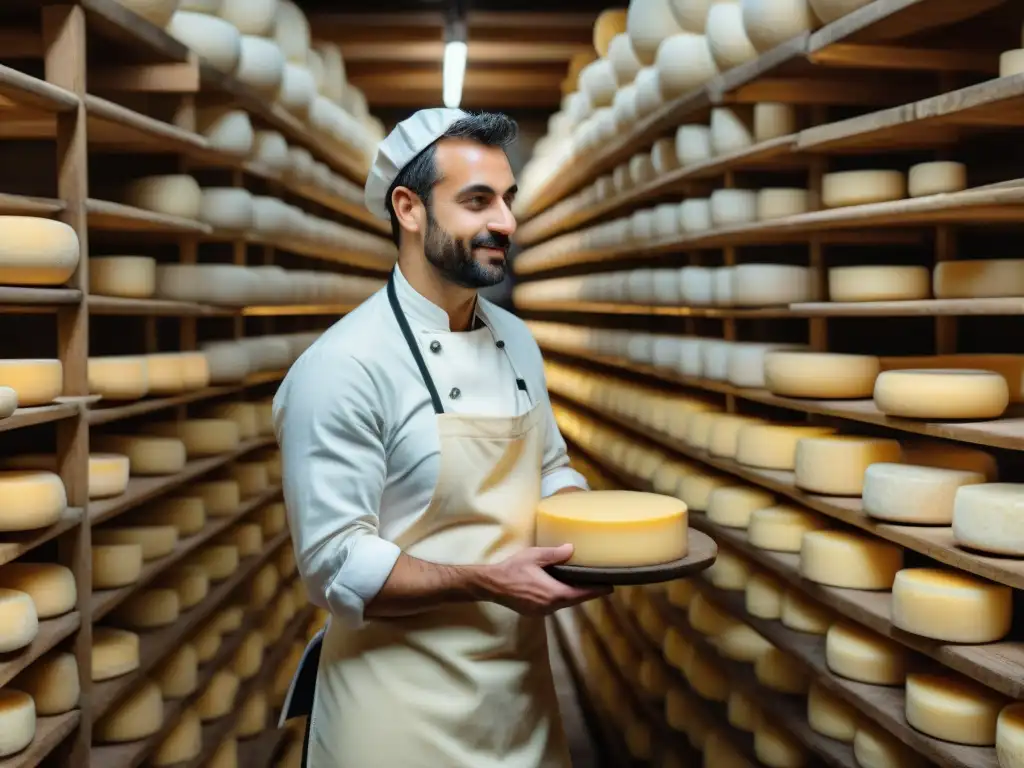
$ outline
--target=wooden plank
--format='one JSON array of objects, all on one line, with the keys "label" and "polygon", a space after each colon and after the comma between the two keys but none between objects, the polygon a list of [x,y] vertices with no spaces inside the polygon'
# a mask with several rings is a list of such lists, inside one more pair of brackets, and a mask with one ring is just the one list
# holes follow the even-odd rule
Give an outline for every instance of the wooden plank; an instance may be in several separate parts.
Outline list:
[{"label": "wooden plank", "polygon": [[187,302],[156,299],[134,299],[93,295],[88,298],[88,306],[91,313],[97,315],[160,316],[178,317],[191,316],[213,317],[235,315],[237,311],[226,308]]},{"label": "wooden plank", "polygon": [[45,112],[54,113],[68,112],[76,110],[79,104],[79,99],[74,93],[59,86],[4,65],[0,65],[0,95],[20,105]]},{"label": "wooden plank", "polygon": [[243,442],[237,450],[211,457],[189,461],[181,472],[169,476],[131,478],[126,492],[118,496],[102,500],[90,505],[89,513],[91,524],[95,525],[181,486],[187,482],[219,468],[252,451],[274,444],[274,439],[269,437],[261,437]]},{"label": "wooden plank", "polygon": [[80,406],[74,403],[56,403],[51,405],[19,408],[10,416],[5,419],[0,419],[0,432],[10,431],[71,418],[78,414]]},{"label": "wooden plank", "polygon": [[81,712],[77,709],[60,715],[37,717],[35,735],[33,741],[25,750],[9,757],[0,759],[0,768],[34,768],[43,763],[60,744],[78,727],[81,717]]},{"label": "wooden plank", "polygon": [[249,738],[239,738],[238,745],[238,765],[247,768],[269,768],[273,765],[279,749],[288,734],[287,729],[274,727],[268,729],[256,736]]},{"label": "wooden plank", "polygon": [[[227,530],[254,511],[275,500],[281,494],[281,486],[275,486],[262,493],[243,502],[235,512],[226,516],[209,517],[203,529],[191,536],[179,540],[173,551],[168,555],[145,563],[140,576],[134,583],[121,588],[94,591],[91,596],[93,620],[98,621],[130,596],[144,587],[181,560],[187,555]],[[143,519],[135,521],[142,524]]]},{"label": "wooden plank", "polygon": [[58,522],[46,528],[22,532],[5,532],[0,535],[0,566],[16,559],[75,527],[83,520],[84,509],[71,507],[66,509]]},{"label": "wooden plank", "polygon": [[[653,306],[581,301],[562,301],[538,302],[515,299],[516,310],[521,311],[646,316],[708,318],[716,319],[733,318],[760,319],[793,317],[794,313],[789,309],[784,307],[756,309],[711,308],[672,306]],[[519,285],[529,285],[526,281]]]},{"label": "wooden plank", "polygon": [[115,202],[90,198],[86,203],[89,227],[93,229],[115,231],[178,235],[183,234],[206,234],[212,232],[212,227],[202,222],[154,212]]},{"label": "wooden plank", "polygon": [[984,298],[980,299],[936,299],[897,301],[859,302],[809,302],[788,305],[791,316],[864,317],[1006,316],[1016,316],[1024,314],[1024,298]]},{"label": "wooden plank", "polygon": [[191,54],[189,49],[163,30],[142,18],[115,0],[78,0],[86,12],[90,31],[96,32],[113,41],[141,51],[158,60],[182,62],[188,60]]},{"label": "wooden plank", "polygon": [[234,386],[214,386],[166,398],[148,398],[127,404],[103,407],[102,401],[95,407],[89,409],[87,416],[90,426],[102,425],[204,400],[243,392],[247,385],[243,384]]},{"label": "wooden plank", "polygon": [[[66,206],[63,201],[55,199],[0,193],[0,214],[12,215],[53,216],[64,211]],[[13,290],[46,290],[25,288],[21,289],[13,288]],[[9,290],[13,287],[4,286]]]},{"label": "wooden plank", "polygon": [[102,145],[105,149],[114,144],[123,144],[139,145],[153,151],[157,149],[170,152],[197,153],[213,152],[205,138],[193,132],[137,112],[114,102],[91,94],[84,97],[88,118],[89,141],[91,145]]},{"label": "wooden plank", "polygon": [[999,77],[999,53],[994,51],[983,51],[916,48],[907,46],[837,43],[810,53],[807,58],[816,65],[845,68],[945,72],[973,72]]},{"label": "wooden plank", "polygon": [[977,15],[1002,4],[1005,0],[875,0],[823,27],[811,35],[810,48],[812,52],[838,42],[865,42],[898,40],[954,24]]},{"label": "wooden plank", "polygon": [[243,316],[256,317],[316,316],[342,316],[354,310],[359,305],[351,304],[339,304],[337,305],[291,305],[247,306],[240,311]]},{"label": "wooden plank", "polygon": [[31,664],[77,631],[81,625],[79,611],[73,611],[61,616],[39,621],[37,635],[29,645],[22,649],[8,653],[0,654],[0,686],[7,684]]},{"label": "wooden plank", "polygon": [[790,654],[802,664],[816,681],[843,699],[912,749],[943,768],[999,768],[994,748],[962,745],[931,738],[909,726],[905,717],[905,693],[902,687],[865,684],[843,678],[833,673],[828,667],[825,650],[825,637],[791,630],[778,621],[770,621],[747,614],[743,592],[728,592],[714,588],[700,580],[695,580],[699,589],[711,602],[751,627],[774,645]]}]

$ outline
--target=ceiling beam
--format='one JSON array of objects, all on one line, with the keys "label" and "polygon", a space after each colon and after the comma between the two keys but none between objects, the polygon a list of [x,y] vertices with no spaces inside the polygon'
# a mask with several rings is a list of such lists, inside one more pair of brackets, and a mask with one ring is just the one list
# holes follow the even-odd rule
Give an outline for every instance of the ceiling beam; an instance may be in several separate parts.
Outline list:
[{"label": "ceiling beam", "polygon": [[[470,70],[465,73],[464,90],[485,88],[493,90],[506,89],[512,91],[553,89],[560,92],[561,75],[512,69],[501,70]],[[439,69],[420,71],[415,70],[388,72],[371,72],[353,75],[351,79],[359,88],[370,94],[392,89],[407,89],[416,90],[437,89],[439,93],[442,86],[442,73]]]},{"label": "ceiling beam", "polygon": [[[501,63],[567,62],[577,53],[588,53],[592,48],[590,44],[570,43],[484,42],[469,40],[468,47],[468,60],[470,64],[474,62]],[[340,44],[345,64],[356,62],[439,62],[443,60],[444,45],[442,41],[410,41],[392,44],[382,44],[378,42],[345,42]]]}]

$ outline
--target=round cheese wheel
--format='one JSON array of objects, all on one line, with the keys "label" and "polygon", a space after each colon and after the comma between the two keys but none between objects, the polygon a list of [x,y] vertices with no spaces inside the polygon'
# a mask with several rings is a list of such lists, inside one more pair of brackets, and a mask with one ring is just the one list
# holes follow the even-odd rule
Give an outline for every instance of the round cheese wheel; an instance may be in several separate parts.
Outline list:
[{"label": "round cheese wheel", "polygon": [[758,712],[755,702],[743,691],[739,689],[733,689],[730,693],[727,706],[727,719],[730,724],[742,731],[753,732],[758,718]]},{"label": "round cheese wheel", "polygon": [[12,684],[16,688],[30,695],[34,701],[37,716],[53,716],[66,713],[78,707],[81,690],[80,686],[78,664],[74,655],[54,651],[36,661],[16,678]]},{"label": "round cheese wheel", "polygon": [[851,743],[854,739],[857,730],[858,714],[856,709],[824,688],[820,683],[815,682],[810,685],[807,703],[808,723],[812,730],[827,737],[846,743]]},{"label": "round cheese wheel", "polygon": [[704,635],[716,636],[739,623],[730,616],[726,614],[708,601],[703,594],[698,592],[691,601],[687,611],[688,622],[694,630]]},{"label": "round cheese wheel", "polygon": [[637,113],[639,117],[644,117],[656,111],[665,102],[665,96],[661,90],[658,73],[655,67],[649,66],[643,68],[635,79]]},{"label": "round cheese wheel", "polygon": [[[754,423],[758,423],[758,419],[740,415],[724,414],[713,422],[708,443],[708,451],[711,456],[733,458],[737,451],[738,434],[744,426]],[[707,367],[713,372],[717,368],[716,361],[712,361]],[[715,378],[719,378],[716,374]]]},{"label": "round cheese wheel", "polygon": [[63,368],[60,360],[38,359],[0,359],[0,386],[12,389],[17,393],[17,402],[19,407],[31,407],[51,404],[63,391]]},{"label": "round cheese wheel", "polygon": [[239,561],[239,555],[237,547],[230,545],[219,545],[215,546],[208,546],[201,550],[192,557],[190,562],[204,569],[210,581],[219,582],[228,578],[238,569]]},{"label": "round cheese wheel", "polygon": [[197,128],[212,148],[238,156],[247,156],[252,150],[255,133],[248,114],[241,110],[218,107],[199,109],[197,115]]},{"label": "round cheese wheel", "polygon": [[277,95],[277,99],[284,108],[299,115],[305,115],[311,107],[317,95],[315,79],[313,75],[307,67],[287,60],[284,67],[280,90]]},{"label": "round cheese wheel", "polygon": [[748,528],[748,540],[752,545],[762,549],[784,552],[800,552],[803,536],[807,532],[826,528],[827,524],[821,516],[813,512],[788,505],[762,507],[751,512]]},{"label": "round cheese wheel", "polygon": [[721,656],[730,660],[748,663],[756,662],[757,658],[772,647],[770,643],[754,630],[745,624],[740,623],[726,630],[714,638],[712,642]]},{"label": "round cheese wheel", "polygon": [[205,570],[198,566],[182,565],[166,573],[155,582],[158,587],[172,589],[178,593],[180,609],[186,610],[199,604],[207,595],[209,591],[209,579]]},{"label": "round cheese wheel", "polygon": [[769,620],[777,620],[781,618],[783,591],[783,585],[779,580],[765,573],[760,573],[752,576],[746,585],[745,602],[747,613],[758,618]]},{"label": "round cheese wheel", "polygon": [[692,689],[702,698],[710,701],[723,702],[727,700],[729,692],[729,679],[720,661],[701,648],[696,648],[694,652],[690,657],[685,673]]},{"label": "round cheese wheel", "polygon": [[[624,88],[633,82],[643,65],[637,57],[627,33],[623,33],[613,37],[609,44],[607,58],[611,61],[619,89],[613,101],[613,105],[620,105],[620,93],[625,100]],[[613,110],[618,124],[622,106]]]},{"label": "round cheese wheel", "polygon": [[999,77],[1007,77],[1024,72],[1024,49],[1012,49],[1001,53],[999,59]]},{"label": "round cheese wheel", "polygon": [[91,658],[92,680],[98,682],[121,676],[139,668],[139,636],[135,633],[103,626],[93,627]]},{"label": "round cheese wheel", "polygon": [[984,476],[989,483],[998,479],[998,465],[994,457],[989,453],[967,446],[934,442],[906,441],[901,444],[901,463],[906,464],[918,465],[978,473]]},{"label": "round cheese wheel", "polygon": [[829,627],[826,638],[826,661],[830,670],[836,674],[849,679],[873,685],[902,685],[906,674],[907,651],[904,647],[856,624],[839,622]]},{"label": "round cheese wheel", "polygon": [[802,768],[808,760],[806,751],[800,743],[786,731],[776,726],[764,717],[760,717],[754,731],[754,750],[756,759],[769,768]]},{"label": "round cheese wheel", "polygon": [[112,612],[113,622],[134,629],[150,629],[171,625],[178,619],[180,612],[180,602],[176,591],[168,589],[146,589],[133,594]]},{"label": "round cheese wheel", "polygon": [[705,29],[710,50],[716,64],[721,71],[725,71],[757,57],[757,52],[744,28],[742,6],[737,2],[716,2],[709,8]]},{"label": "round cheese wheel", "polygon": [[927,735],[949,742],[979,746],[995,746],[996,728],[998,715],[1005,702],[1003,697],[977,683],[958,676],[911,673],[906,676],[906,720],[913,728]]},{"label": "round cheese wheel", "polygon": [[816,20],[807,0],[741,0],[743,26],[747,36],[757,51],[764,52],[805,32],[813,30],[816,24]]},{"label": "round cheese wheel", "polygon": [[815,15],[822,23],[827,24],[832,22],[868,4],[872,0],[809,0],[810,5]]},{"label": "round cheese wheel", "polygon": [[145,356],[111,356],[109,357],[89,357],[87,365],[87,373],[90,393],[101,395],[105,400],[124,401],[138,400],[149,392],[149,378],[148,361]]},{"label": "round cheese wheel", "polygon": [[908,193],[910,197],[917,197],[961,191],[967,187],[966,166],[961,163],[949,161],[935,161],[917,164],[911,167],[908,173]]},{"label": "round cheese wheel", "polygon": [[920,266],[856,266],[836,267],[828,270],[828,283],[830,300],[840,302],[892,301],[927,299],[931,293],[931,278],[928,268]]},{"label": "round cheese wheel", "polygon": [[189,11],[180,10],[175,12],[165,29],[173,37],[196,52],[199,56],[216,69],[229,73],[233,72],[238,64],[241,48],[241,36],[238,29],[229,22],[211,15]]},{"label": "round cheese wheel", "polygon": [[38,632],[38,615],[32,598],[22,590],[0,589],[0,654],[19,650],[31,644]]},{"label": "round cheese wheel", "polygon": [[158,437],[145,437],[110,435],[96,435],[92,440],[98,450],[107,451],[127,456],[129,460],[130,472],[131,476],[146,476],[175,474],[183,469],[187,461],[185,445],[180,440]]},{"label": "round cheese wheel", "polygon": [[240,188],[224,187],[216,188],[210,187],[202,189],[202,209],[200,215],[201,220],[215,227],[231,230],[247,230],[252,227],[253,217],[253,202],[251,193],[247,190]]},{"label": "round cheese wheel", "polygon": [[278,0],[221,0],[218,15],[237,27],[244,35],[264,35],[271,34],[275,27],[278,8]]},{"label": "round cheese wheel", "polygon": [[273,24],[274,38],[284,53],[288,61],[306,63],[311,42],[311,30],[306,16],[298,6],[289,0],[281,0],[278,4],[275,22]]},{"label": "round cheese wheel", "polygon": [[[254,135],[252,151],[253,159],[262,164],[272,171],[278,173],[284,173],[289,169],[290,161],[287,140],[277,131],[257,130]],[[265,200],[273,200],[286,209],[283,202],[275,198],[263,196],[254,196],[254,201]],[[262,227],[257,219],[255,223],[258,228],[274,232],[280,231],[281,227]]]},{"label": "round cheese wheel", "polygon": [[897,546],[870,536],[842,531],[820,530],[804,533],[800,555],[800,571],[805,578],[820,584],[851,589],[874,590],[891,590],[896,574],[903,567],[903,550]]},{"label": "round cheese wheel", "polygon": [[147,298],[152,296],[155,290],[156,276],[156,260],[150,257],[138,256],[89,257],[89,289],[91,294],[130,298]]},{"label": "round cheese wheel", "polygon": [[644,65],[650,65],[654,63],[659,45],[666,38],[681,31],[672,12],[669,0],[631,0],[627,13],[626,31],[638,60]]},{"label": "round cheese wheel", "polygon": [[77,601],[77,588],[74,575],[70,569],[64,566],[50,563],[35,563],[16,561],[0,566],[0,588],[26,593],[32,598],[38,618],[45,619],[60,616],[74,609]]},{"label": "round cheese wheel", "polygon": [[0,722],[3,726],[0,730],[0,759],[18,754],[33,742],[36,732],[36,708],[33,699],[28,693],[10,688],[1,688],[0,693]]},{"label": "round cheese wheel", "polygon": [[77,233],[65,223],[39,217],[0,215],[0,284],[34,286],[55,286],[63,284],[74,274],[79,262],[81,249]]},{"label": "round cheese wheel", "polygon": [[774,351],[765,356],[765,380],[768,390],[776,395],[801,398],[840,399],[858,399],[872,396],[875,382],[881,367],[879,359],[873,356],[830,353]]},{"label": "round cheese wheel", "polygon": [[59,476],[53,472],[12,470],[0,472],[0,531],[8,532],[34,530],[52,525],[59,521],[67,507],[67,497],[64,485]]},{"label": "round cheese wheel", "polygon": [[834,428],[825,426],[794,424],[776,424],[746,423],[740,429],[737,436],[736,462],[743,465],[767,469],[795,470],[796,445],[802,438],[827,436],[836,433]]},{"label": "round cheese wheel", "polygon": [[542,499],[537,508],[536,537],[537,546],[557,547],[572,542],[575,551],[567,564],[597,567],[623,567],[668,562],[684,557],[687,552],[687,506],[680,501],[670,497],[626,491],[591,491],[584,500],[568,494]]},{"label": "round cheese wheel", "polygon": [[985,476],[977,472],[907,464],[882,462],[869,465],[865,472],[863,492],[863,510],[872,517],[898,523],[948,525],[954,520],[954,501],[961,487],[985,483]]},{"label": "round cheese wheel", "polygon": [[712,224],[716,227],[724,227],[740,225],[756,220],[757,193],[751,190],[733,189],[719,189],[712,193],[710,199],[710,212]]},{"label": "round cheese wheel", "polygon": [[1012,616],[1012,591],[1009,587],[989,582],[958,572],[940,569],[912,568],[897,572],[892,588],[892,621],[894,626],[910,633],[943,641],[976,644],[994,642],[1001,639],[1009,632]]},{"label": "round cheese wheel", "polygon": [[1001,767],[1010,768],[1020,768],[1024,763],[1024,703],[1015,703],[1007,706],[1001,711],[997,720],[996,737],[996,750],[998,763]]},{"label": "round cheese wheel", "polygon": [[703,34],[694,34],[687,32],[680,32],[669,36],[662,41],[657,50],[654,65],[657,72],[660,88],[666,99],[675,99],[692,92],[701,87],[718,73],[718,68],[706,38]]},{"label": "round cheese wheel", "polygon": [[1024,295],[1024,259],[988,259],[978,260],[944,261],[936,264],[933,277],[933,293],[937,299],[1016,297]]},{"label": "round cheese wheel", "polygon": [[172,526],[149,525],[145,526],[121,527],[94,527],[92,536],[95,543],[101,545],[124,544],[138,544],[142,550],[142,556],[146,561],[164,557],[174,551],[178,541],[178,530]]},{"label": "round cheese wheel", "polygon": [[822,181],[821,201],[825,208],[832,208],[892,201],[906,198],[906,178],[902,172],[885,170],[859,170],[828,173],[823,176]]},{"label": "round cheese wheel", "polygon": [[788,590],[783,597],[781,612],[781,620],[784,626],[795,631],[818,635],[825,635],[833,622],[833,616],[830,610],[817,604],[812,600],[805,598],[796,590]]},{"label": "round cheese wheel", "polygon": [[[710,128],[702,125],[682,125],[677,130],[675,138],[675,146],[677,159],[682,166],[697,164],[709,160],[712,156]],[[685,206],[687,202],[696,202],[696,199],[688,199],[680,205]],[[684,230],[688,229],[685,223],[685,219],[681,219]],[[708,229],[710,224],[704,226],[699,228]]]},{"label": "round cheese wheel", "polygon": [[151,23],[162,28],[168,23],[179,6],[180,0],[119,0],[121,4]]},{"label": "round cheese wheel", "polygon": [[617,83],[612,62],[603,58],[590,63],[581,71],[579,81],[580,89],[587,94],[592,104],[596,107],[611,106],[617,87]]},{"label": "round cheese wheel", "polygon": [[809,190],[798,188],[769,188],[759,190],[757,194],[757,219],[763,221],[806,213],[810,210],[811,202]]},{"label": "round cheese wheel", "polygon": [[137,741],[158,732],[163,724],[164,709],[160,689],[153,681],[145,680],[134,692],[114,706],[112,710],[100,718],[94,726],[94,740],[99,743],[119,743]]},{"label": "round cheese wheel", "polygon": [[[808,267],[778,264],[740,264],[735,267],[732,275],[733,305],[741,307],[754,307],[775,306],[806,301],[814,298],[814,274]],[[754,208],[753,215],[756,219],[756,194],[752,201]],[[714,219],[714,206],[711,214]]]},{"label": "round cheese wheel", "polygon": [[163,437],[172,437],[181,440],[185,445],[187,454],[190,458],[212,456],[236,450],[240,443],[238,424],[230,419],[202,419],[196,418],[183,421],[151,423],[145,426],[146,432]]},{"label": "round cheese wheel", "polygon": [[0,419],[8,418],[18,409],[18,393],[11,387],[0,386]]},{"label": "round cheese wheel", "polygon": [[771,102],[759,102],[753,107],[754,123],[754,137],[756,142],[762,142],[796,133],[799,129],[798,121],[795,107],[790,104]]},{"label": "round cheese wheel", "polygon": [[924,768],[926,761],[919,755],[887,732],[863,719],[858,725],[853,744],[855,760],[860,768]]},{"label": "round cheese wheel", "polygon": [[720,549],[715,561],[702,575],[718,589],[729,591],[743,591],[754,570],[753,565],[743,557],[731,551]]},{"label": "round cheese wheel", "polygon": [[163,739],[148,760],[153,766],[169,766],[188,762],[198,757],[202,750],[203,745],[202,734],[202,723],[197,713],[192,709],[185,709],[181,714],[176,724]]},{"label": "round cheese wheel", "polygon": [[743,486],[723,486],[712,490],[708,499],[706,512],[708,519],[719,525],[735,528],[748,528],[753,512],[770,507],[774,504],[774,497],[770,493],[756,488]]},{"label": "round cheese wheel", "polygon": [[201,211],[202,203],[202,191],[193,177],[183,174],[169,175],[144,177],[128,184],[125,194],[126,203],[133,206],[158,213],[189,219],[197,219]]},{"label": "round cheese wheel", "polygon": [[1005,483],[989,483],[974,485],[965,485],[957,489],[953,504],[952,522],[954,539],[957,544],[984,552],[1020,557],[1024,555],[1024,530],[1021,525],[1024,520],[1024,485]]},{"label": "round cheese wheel", "polygon": [[710,120],[711,146],[714,155],[722,155],[741,150],[752,146],[754,142],[753,131],[753,112],[751,107],[743,105],[732,107],[718,107],[712,108]]},{"label": "round cheese wheel", "polygon": [[1006,411],[1010,398],[1007,383],[1003,376],[993,371],[962,369],[939,369],[917,370],[885,370],[877,376],[874,389],[874,401],[879,410],[887,415],[908,418],[942,420],[965,419],[981,420],[998,418]]},{"label": "round cheese wheel", "polygon": [[142,546],[138,544],[113,544],[109,545],[96,545],[92,547],[92,586],[94,590],[113,589],[123,587],[136,582],[141,577],[143,562]]},{"label": "round cheese wheel", "polygon": [[755,663],[755,674],[759,683],[770,689],[783,693],[802,695],[808,691],[810,682],[806,669],[790,654],[773,646],[760,656]]}]

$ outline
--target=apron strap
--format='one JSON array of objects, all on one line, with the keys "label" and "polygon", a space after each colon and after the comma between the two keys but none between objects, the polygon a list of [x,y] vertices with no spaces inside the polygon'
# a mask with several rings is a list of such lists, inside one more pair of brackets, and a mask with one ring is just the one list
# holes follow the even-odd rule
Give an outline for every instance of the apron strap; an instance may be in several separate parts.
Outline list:
[{"label": "apron strap", "polygon": [[444,413],[442,402],[432,378],[428,370],[419,347],[409,325],[405,314],[398,301],[394,284],[394,272],[392,272],[387,283],[387,292],[390,305],[407,344],[416,362],[423,380],[429,392],[435,413],[439,415]]}]

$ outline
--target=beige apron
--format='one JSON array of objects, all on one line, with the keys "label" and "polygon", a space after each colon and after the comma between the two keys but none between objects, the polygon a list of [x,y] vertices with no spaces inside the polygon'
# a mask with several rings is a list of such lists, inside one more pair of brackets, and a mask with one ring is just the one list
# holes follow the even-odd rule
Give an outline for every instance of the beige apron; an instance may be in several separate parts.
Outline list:
[{"label": "beige apron", "polygon": [[[481,602],[449,605],[412,617],[370,621],[360,630],[347,630],[332,621],[324,639],[311,719],[308,766],[316,768],[568,768],[570,761],[551,673],[544,618],[522,616],[498,604]],[[440,449],[439,479],[425,514],[395,542],[410,556],[441,564],[481,564],[497,562],[533,543],[535,510],[540,494],[545,419],[539,405],[519,417],[482,417],[443,413],[434,387],[389,284],[389,298],[431,393],[437,415]]]}]

